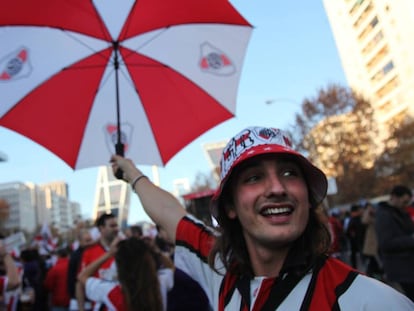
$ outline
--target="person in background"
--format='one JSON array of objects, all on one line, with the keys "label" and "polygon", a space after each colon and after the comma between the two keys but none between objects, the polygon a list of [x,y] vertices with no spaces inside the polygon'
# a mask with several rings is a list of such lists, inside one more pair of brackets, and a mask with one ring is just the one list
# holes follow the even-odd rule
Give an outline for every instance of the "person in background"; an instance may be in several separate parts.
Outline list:
[{"label": "person in background", "polygon": [[377,236],[375,230],[375,207],[369,202],[365,203],[365,204],[361,220],[366,227],[364,241],[363,245],[362,252],[366,260],[366,266],[365,271],[367,275],[378,279],[383,281],[383,276],[382,265],[378,253],[378,245]]},{"label": "person in background", "polygon": [[[166,256],[154,252],[151,246],[143,240],[137,239],[132,237],[121,241],[117,237],[113,242],[109,250],[93,262],[84,268],[78,276],[78,280],[85,288],[86,296],[91,300],[102,303],[110,310],[115,311],[131,311],[135,310],[146,311],[159,311],[166,310],[166,293],[173,285],[173,274],[174,266],[172,261]],[[118,282],[109,282],[93,276],[100,266],[114,255],[117,269]],[[157,268],[157,260],[162,262],[163,268]]]},{"label": "person in background", "polygon": [[168,236],[165,230],[161,227],[158,225],[156,225],[156,235],[154,239],[154,242],[156,246],[164,255],[168,256],[173,259],[174,255],[175,246],[173,242],[168,240]]},{"label": "person in background", "polygon": [[137,225],[132,225],[128,227],[126,233],[126,237],[134,237],[140,239],[143,237],[143,231],[141,226]]},{"label": "person in background", "polygon": [[44,281],[47,271],[45,259],[39,253],[38,248],[29,248],[22,250],[20,257],[23,269],[22,284],[22,292],[20,299],[19,307],[24,306],[24,310],[36,311],[41,310],[48,311],[48,301],[47,292],[44,286]]},{"label": "person in background", "polygon": [[[95,224],[99,231],[100,235],[100,240],[88,247],[82,252],[81,266],[80,271],[92,262],[108,251],[112,242],[119,235],[119,227],[115,215],[110,213],[104,213],[98,217]],[[113,266],[113,257],[108,257],[108,260],[103,263],[95,273],[96,277],[106,280],[112,280],[116,279],[115,270]],[[82,311],[85,301],[85,296],[84,292],[78,283],[75,290],[78,303],[78,308]],[[99,310],[100,305],[96,304],[94,306],[94,310]]]},{"label": "person in background", "polygon": [[[79,231],[77,240],[78,246],[76,250],[72,251],[69,260],[67,275],[67,285],[68,293],[70,297],[69,311],[79,311],[78,304],[76,298],[76,288],[77,276],[80,270],[81,264],[82,253],[86,248],[94,243],[94,241],[90,232],[88,228],[81,228]],[[83,307],[85,311],[90,311],[92,308],[92,304],[86,301],[84,307]]]},{"label": "person in background", "polygon": [[336,211],[332,211],[329,215],[329,219],[330,231],[332,232],[331,255],[332,256],[341,260],[344,261],[344,253],[346,249],[346,239],[343,227],[343,225],[339,217],[340,217],[340,212]]},{"label": "person in background", "polygon": [[51,297],[50,301],[51,305],[50,310],[53,311],[66,311],[68,310],[70,298],[67,286],[67,281],[69,261],[69,250],[66,248],[61,248],[57,250],[57,254],[58,258],[55,264],[47,271],[46,276],[44,282],[45,289],[50,293]]},{"label": "person in background", "polygon": [[396,185],[391,190],[389,200],[380,202],[377,209],[375,227],[378,241],[379,253],[383,266],[386,281],[394,282],[400,285],[404,293],[414,302],[414,224],[406,210],[406,206],[412,201],[412,193],[411,189],[403,185]]},{"label": "person in background", "polygon": [[[191,311],[195,310],[200,311],[208,311],[210,310],[207,296],[201,286],[187,274],[179,268],[175,268],[174,273],[174,285],[172,289],[168,291],[167,298],[167,311]],[[174,244],[168,240],[168,236],[165,230],[160,226],[156,224],[157,234],[154,240],[155,246],[158,251],[165,256],[169,256],[173,261],[174,255]]]},{"label": "person in background", "polygon": [[0,308],[3,308],[5,310],[15,310],[17,304],[15,300],[19,297],[13,295],[15,301],[9,301],[10,295],[13,291],[17,290],[21,283],[21,277],[17,265],[15,261],[9,252],[7,252],[6,248],[2,241],[0,241],[0,264],[1,268],[0,281],[0,291],[1,299]]},{"label": "person in background", "polygon": [[130,183],[132,188],[137,194],[147,215],[167,232],[169,239],[176,242],[174,257],[176,267],[181,269],[199,283],[209,298],[210,306],[213,310],[363,310],[367,311],[390,310],[414,310],[414,304],[408,298],[384,283],[359,273],[351,267],[336,259],[327,256],[331,244],[330,235],[326,227],[317,217],[315,210],[325,197],[327,190],[327,180],[325,174],[294,149],[287,134],[279,129],[260,127],[247,127],[230,139],[222,153],[220,169],[221,182],[212,200],[212,213],[219,225],[216,230],[207,226],[189,214],[173,195],[153,184],[131,160],[115,154],[111,158],[113,172],[119,176],[121,170],[125,181]]},{"label": "person in background", "polygon": [[[76,290],[77,276],[80,270],[81,266],[82,253],[86,248],[94,243],[92,236],[88,228],[80,228],[78,233],[77,242],[77,248],[71,252],[69,260],[67,281],[67,285],[68,291],[70,298],[69,311],[76,311],[80,310],[78,304],[76,297]],[[86,300],[83,309],[86,311],[90,311],[92,308],[92,304]]]},{"label": "person in background", "polygon": [[406,209],[408,213],[409,214],[411,219],[413,222],[414,224],[414,202],[411,202],[407,207]]},{"label": "person in background", "polygon": [[357,269],[361,269],[363,260],[362,255],[362,250],[365,234],[365,225],[361,222],[362,209],[359,204],[353,204],[350,209],[350,218],[347,227],[346,231],[346,235],[348,239],[350,247],[350,260],[351,266]]}]

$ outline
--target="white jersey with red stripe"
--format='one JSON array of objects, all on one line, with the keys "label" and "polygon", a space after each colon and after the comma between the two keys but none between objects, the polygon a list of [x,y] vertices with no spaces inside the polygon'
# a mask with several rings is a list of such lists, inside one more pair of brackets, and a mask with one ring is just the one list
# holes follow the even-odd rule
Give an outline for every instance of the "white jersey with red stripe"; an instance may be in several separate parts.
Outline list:
[{"label": "white jersey with red stripe", "polygon": [[[85,290],[87,298],[95,302],[99,302],[104,304],[109,311],[124,311],[119,309],[120,306],[124,308],[122,294],[120,288],[120,283],[113,281],[107,281],[99,278],[93,277],[88,277],[85,287]],[[174,283],[174,274],[172,269],[158,269],[158,276],[160,284],[160,288],[161,294],[163,301],[164,310],[166,310],[167,302],[167,292],[173,287]]]},{"label": "white jersey with red stripe", "polygon": [[[207,263],[208,253],[215,239],[214,232],[201,222],[190,216],[186,216],[179,222],[176,235],[176,245],[174,258],[176,267],[183,270],[199,283],[208,296],[211,308],[215,310],[255,310],[261,310],[269,297],[269,280],[272,284],[275,278],[257,277],[250,281],[250,307],[242,308],[242,296],[237,288],[229,291],[225,294],[219,295],[228,288],[227,282],[223,282],[225,272],[224,268],[219,270],[221,274],[214,272]],[[377,280],[368,277],[354,271],[349,267],[335,259],[327,259],[328,265],[324,263],[320,271],[323,271],[323,282],[335,279],[336,269],[349,270],[352,278],[347,277],[343,283],[347,286],[342,286],[340,295],[334,297],[334,302],[340,310],[365,311],[414,310],[414,304],[406,297],[392,288]],[[335,288],[324,289],[326,285],[322,284],[321,289],[311,293],[310,298],[308,293],[313,284],[313,270],[303,276],[277,305],[273,310],[287,311],[300,310],[307,298],[309,306],[313,300],[320,302],[332,300],[331,294],[335,295]],[[221,261],[216,257],[216,267],[223,267]],[[329,310],[324,308],[318,310]]]}]

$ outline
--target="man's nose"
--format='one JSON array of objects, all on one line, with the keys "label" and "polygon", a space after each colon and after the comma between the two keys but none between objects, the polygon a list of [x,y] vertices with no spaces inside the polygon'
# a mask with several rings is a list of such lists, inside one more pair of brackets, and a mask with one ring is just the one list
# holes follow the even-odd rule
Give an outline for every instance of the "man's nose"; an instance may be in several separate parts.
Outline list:
[{"label": "man's nose", "polygon": [[267,175],[266,186],[266,196],[277,196],[286,195],[286,191],[285,186],[279,175],[275,173],[271,173]]}]

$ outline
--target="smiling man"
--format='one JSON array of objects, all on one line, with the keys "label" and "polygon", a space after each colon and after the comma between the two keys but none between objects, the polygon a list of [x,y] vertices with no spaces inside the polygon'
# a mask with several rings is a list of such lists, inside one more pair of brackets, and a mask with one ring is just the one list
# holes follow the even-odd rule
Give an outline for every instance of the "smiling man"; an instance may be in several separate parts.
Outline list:
[{"label": "smiling man", "polygon": [[272,128],[249,127],[234,136],[223,150],[220,169],[221,181],[212,201],[212,213],[220,226],[214,231],[187,213],[175,197],[151,183],[134,164],[131,160],[115,155],[111,158],[114,173],[121,168],[124,173],[124,178],[138,195],[145,210],[152,220],[166,230],[171,240],[176,242],[175,265],[186,272],[202,286],[209,298],[211,308],[217,310],[414,310],[414,305],[410,300],[387,285],[363,275],[341,262],[328,256],[330,244],[330,234],[323,222],[317,216],[316,209],[325,197],[327,189],[327,180],[324,173],[293,149],[289,138],[282,130]]}]

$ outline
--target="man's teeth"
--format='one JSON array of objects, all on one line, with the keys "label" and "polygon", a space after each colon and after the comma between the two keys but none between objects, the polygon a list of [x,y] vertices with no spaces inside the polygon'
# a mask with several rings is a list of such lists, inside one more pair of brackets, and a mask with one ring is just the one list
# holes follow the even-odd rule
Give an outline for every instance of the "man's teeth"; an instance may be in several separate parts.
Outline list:
[{"label": "man's teeth", "polygon": [[286,213],[290,213],[291,212],[291,208],[283,207],[279,208],[271,208],[267,209],[262,212],[263,215],[274,215]]}]

